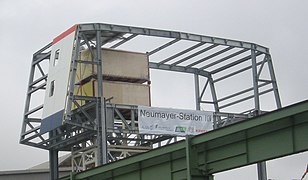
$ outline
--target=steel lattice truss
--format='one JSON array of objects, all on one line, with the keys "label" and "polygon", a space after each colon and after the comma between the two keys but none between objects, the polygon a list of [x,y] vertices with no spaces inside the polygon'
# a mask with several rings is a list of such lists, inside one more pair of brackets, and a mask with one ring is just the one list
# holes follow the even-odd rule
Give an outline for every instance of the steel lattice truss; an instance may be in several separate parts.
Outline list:
[{"label": "steel lattice truss", "polygon": [[[252,43],[220,38],[180,32],[135,27],[106,24],[79,24],[76,31],[74,55],[72,57],[72,65],[71,70],[74,78],[76,63],[86,63],[77,58],[80,50],[84,48],[94,49],[93,47],[131,50],[149,54],[149,67],[153,69],[185,73],[194,77],[194,87],[189,87],[195,90],[196,108],[199,110],[210,106],[216,115],[215,128],[239,121],[263,112],[261,96],[271,97],[277,108],[281,107],[271,56],[268,48]],[[43,95],[45,91],[48,74],[48,66],[51,54],[51,42],[33,55],[22,128],[20,139],[20,143],[48,150],[70,151],[73,149],[84,148],[82,144],[97,138],[106,138],[109,147],[108,158],[120,157],[119,149],[115,149],[115,145],[125,146],[128,154],[134,154],[139,147],[141,152],[155,145],[166,144],[174,141],[174,137],[147,135],[138,135],[137,107],[104,103],[100,97],[86,97],[70,94],[68,99],[69,103],[68,115],[64,125],[46,134],[40,134],[41,114],[43,107]],[[106,134],[100,134],[101,130],[99,122],[101,107],[112,114],[114,119],[114,128],[106,130]],[[78,100],[86,100],[90,103],[83,106],[78,104]],[[75,110],[69,109],[73,103],[79,108]],[[71,91],[75,84],[71,83]],[[100,66],[99,61],[95,66]]]}]

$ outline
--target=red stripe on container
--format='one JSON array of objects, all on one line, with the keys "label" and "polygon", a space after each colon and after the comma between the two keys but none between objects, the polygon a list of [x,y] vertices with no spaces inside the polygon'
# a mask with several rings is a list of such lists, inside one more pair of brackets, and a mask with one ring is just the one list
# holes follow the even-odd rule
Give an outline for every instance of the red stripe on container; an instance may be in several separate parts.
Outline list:
[{"label": "red stripe on container", "polygon": [[61,34],[55,38],[54,39],[52,43],[53,44],[55,44],[64,38],[68,35],[75,31],[77,27],[77,25],[75,25],[73,26]]}]

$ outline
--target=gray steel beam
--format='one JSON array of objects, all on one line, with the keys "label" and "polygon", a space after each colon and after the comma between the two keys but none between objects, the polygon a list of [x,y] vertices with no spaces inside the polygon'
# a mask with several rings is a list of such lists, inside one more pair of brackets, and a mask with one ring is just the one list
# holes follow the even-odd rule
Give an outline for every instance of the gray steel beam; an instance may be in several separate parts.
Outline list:
[{"label": "gray steel beam", "polygon": [[262,63],[258,71],[257,76],[259,78],[261,73],[262,73],[263,68],[266,62],[267,62],[267,58],[266,57],[268,56],[265,55],[262,61]]},{"label": "gray steel beam", "polygon": [[[243,72],[251,69],[252,67],[253,66],[248,66],[243,68],[228,74],[218,78],[214,80],[214,83],[218,82],[225,79],[233,76]],[[259,65],[263,62],[258,62],[257,65]]]},{"label": "gray steel beam", "polygon": [[95,129],[95,128],[86,124],[82,123],[75,122],[71,121],[67,121],[66,123],[72,125],[82,128],[89,130],[90,130],[94,131]]},{"label": "gray steel beam", "polygon": [[[34,132],[35,132],[41,128],[38,126],[36,127],[31,129],[21,134],[23,136],[25,136]],[[37,132],[37,134],[38,134],[38,133]]]},{"label": "gray steel beam", "polygon": [[42,76],[45,76],[46,75],[44,71],[40,65],[39,63],[35,65],[38,67],[38,68]]},{"label": "gray steel beam", "polygon": [[183,66],[175,66],[164,64],[162,64],[150,62],[149,64],[149,68],[156,69],[172,71],[178,72],[189,73],[201,75],[205,77],[207,77],[211,75],[207,72],[203,70],[200,70],[196,68],[187,68]]},{"label": "gray steel beam", "polygon": [[[108,43],[111,42],[115,41],[116,40],[121,39],[121,37],[125,34],[127,33],[116,33],[112,36],[110,36],[108,35],[107,37],[102,34],[102,41],[101,45],[103,46]],[[94,40],[95,38],[97,36],[94,36]],[[107,39],[103,39],[103,37],[105,38]]]},{"label": "gray steel beam", "polygon": [[[55,149],[61,151],[59,150],[63,150],[63,148],[65,148],[69,147],[68,149],[70,150],[70,146],[71,147],[74,145],[79,144],[81,142],[91,139],[93,139],[94,134],[96,134],[95,131],[85,131],[85,132],[78,134],[75,135],[71,137],[66,139],[62,139],[61,141],[58,141],[54,143],[49,144],[48,149]],[[49,139],[49,142],[53,140],[54,139]],[[62,136],[57,136],[57,138],[60,137]]]},{"label": "gray steel beam", "polygon": [[129,33],[142,35],[149,36],[163,37],[168,38],[173,38],[193,41],[209,43],[213,44],[229,46],[243,48],[254,49],[256,50],[267,54],[269,50],[266,47],[262,46],[252,43],[241,41],[239,41],[214,37],[200,35],[188,33],[172,31],[154,29],[135,27],[130,26],[126,26],[107,24],[81,24],[77,26],[81,27],[80,28],[80,31],[91,31],[95,30],[108,31],[123,33]]},{"label": "gray steel beam", "polygon": [[[233,98],[240,95],[254,90],[254,87],[253,87],[246,89],[230,95],[219,99],[218,98],[217,102],[221,102],[231,98]],[[258,88],[265,86],[269,84],[270,84],[270,82],[266,82],[264,83],[263,83],[259,85],[258,84]]]},{"label": "gray steel beam", "polygon": [[149,56],[162,50],[170,46],[179,41],[181,41],[179,39],[175,39],[163,45],[158,47],[159,48],[156,48],[153,50],[147,53]]},{"label": "gray steel beam", "polygon": [[29,141],[25,141],[21,143],[23,144],[34,147],[47,150],[49,149],[47,147],[42,145],[37,145],[39,144],[35,143]]},{"label": "gray steel beam", "polygon": [[119,117],[123,123],[124,123],[128,130],[132,130],[132,129],[127,122],[127,121],[121,113],[116,107],[115,109],[114,109],[116,113]]},{"label": "gray steel beam", "polygon": [[26,118],[27,122],[31,122],[40,123],[41,122],[41,118],[27,118],[27,120]]},{"label": "gray steel beam", "polygon": [[[258,76],[257,65],[256,54],[255,50],[251,50],[251,54],[252,70],[252,79],[253,83],[254,97],[255,110],[258,112],[260,111],[260,106],[259,93]],[[262,180],[264,179],[260,179],[258,180]]]},{"label": "gray steel beam", "polygon": [[220,107],[218,105],[217,96],[215,86],[213,81],[212,76],[209,76],[208,78],[210,86],[212,96],[214,108],[215,110],[215,112],[219,112],[220,111]]},{"label": "gray steel beam", "polygon": [[257,170],[258,176],[258,180],[267,180],[267,175],[266,162],[264,161],[257,163]]},{"label": "gray steel beam", "polygon": [[163,64],[172,60],[191,51],[205,44],[206,43],[201,42],[201,43],[196,44],[186,49],[171,56],[159,62],[158,64]]},{"label": "gray steel beam", "polygon": [[56,150],[49,150],[49,159],[50,175],[50,180],[55,180],[59,178],[59,174],[58,161],[58,151]]},{"label": "gray steel beam", "polygon": [[29,94],[31,94],[41,89],[45,89],[46,87],[46,81],[45,83],[38,85],[40,86],[34,87],[33,86],[33,90],[32,88],[28,93]]},{"label": "gray steel beam", "polygon": [[201,100],[200,103],[210,104],[214,104],[214,102],[212,101],[205,101]]},{"label": "gray steel beam", "polygon": [[32,64],[35,65],[46,59],[49,59],[51,54],[50,53],[49,51],[48,53],[38,54],[35,56],[35,59]]},{"label": "gray steel beam", "polygon": [[200,100],[201,100],[204,94],[206,89],[209,82],[209,80],[208,78],[203,88],[200,96]]},{"label": "gray steel beam", "polygon": [[[72,134],[78,135],[78,130],[75,131],[71,129],[70,130],[66,124],[67,131],[62,131],[60,132],[56,135],[52,137],[49,137],[49,139],[44,140],[36,144],[39,145],[45,145],[47,149],[49,149],[53,148],[60,151],[60,149],[56,148],[56,143],[54,143],[54,140],[59,139],[63,140],[60,142],[65,143],[69,140],[70,137],[71,139]],[[33,139],[33,137],[30,138]],[[37,136],[39,135],[38,133]]]},{"label": "gray steel beam", "polygon": [[68,95],[66,106],[66,113],[64,119],[64,121],[68,121],[72,120],[71,117],[72,108],[74,97],[73,98],[74,93],[75,83],[77,67],[77,61],[79,60],[79,56],[80,52],[79,53],[81,40],[81,35],[77,28],[75,43],[76,41],[76,44],[74,50],[72,54],[72,57],[70,71],[70,75],[68,91],[67,97]]},{"label": "gray steel beam", "polygon": [[[43,108],[43,104],[41,105],[40,105],[34,108],[29,111],[25,112],[24,116],[25,115],[26,116],[38,111],[39,110]],[[29,109],[28,108],[28,110],[29,110]]]},{"label": "gray steel beam", "polygon": [[[39,135],[38,136],[43,142],[45,140],[38,131],[39,130],[34,130],[34,133]],[[36,127],[35,127],[30,123],[28,121],[27,125],[32,129],[36,129]],[[41,126],[36,126],[39,127]]]},{"label": "gray steel beam", "polygon": [[[233,62],[221,67],[216,69],[210,72],[213,74],[215,74],[222,71],[237,65],[249,60],[250,58],[251,60],[251,55],[247,55],[249,56],[246,56],[238,60]],[[255,54],[256,57],[262,54],[262,53],[259,52]]]},{"label": "gray steel beam", "polygon": [[275,101],[276,99],[276,104],[277,108],[281,108],[282,106],[279,93],[278,88],[278,87],[275,74],[274,71],[274,69],[271,57],[270,55],[267,55],[268,61],[268,66],[270,74],[270,76],[271,78],[274,91]]},{"label": "gray steel beam", "polygon": [[88,121],[93,122],[94,120],[95,119],[91,117],[91,115],[86,112],[78,103],[79,102],[76,102],[75,100],[73,101],[76,106],[77,106],[78,110],[80,110],[81,113],[86,117]]},{"label": "gray steel beam", "polygon": [[125,43],[134,38],[138,36],[138,34],[133,34],[128,37],[123,39],[119,42],[110,47],[111,48],[116,48]]},{"label": "gray steel beam", "polygon": [[[21,138],[20,143],[26,144],[26,142],[30,142],[33,139],[37,138],[37,137],[41,139],[41,141],[45,141],[45,139],[43,137],[38,131],[40,128],[40,126],[35,127],[33,126],[29,123],[26,124],[31,128],[31,129],[21,134]],[[25,137],[30,134],[33,133],[34,133],[34,134],[26,138]],[[37,145],[42,145],[38,143]]]},{"label": "gray steel beam", "polygon": [[[250,95],[252,96],[248,96],[246,97],[233,102],[223,105],[218,108],[222,109],[228,107],[241,102],[254,98],[255,95]],[[269,90],[265,90],[261,92],[259,92],[259,96],[260,96],[262,95],[270,92],[274,90],[272,89],[267,89]]]},{"label": "gray steel beam", "polygon": [[82,96],[74,95],[73,99],[76,100],[80,100],[87,101],[96,102],[97,101],[97,97],[87,96]]},{"label": "gray steel beam", "polygon": [[175,66],[173,65],[177,65],[190,59],[205,52],[210,50],[218,46],[219,45],[213,44],[215,45],[212,45],[196,52],[190,55],[186,56],[186,57],[171,64],[171,65]]},{"label": "gray steel beam", "polygon": [[[55,180],[59,178],[59,174],[58,161],[58,151],[54,149],[50,149],[49,152],[49,162],[50,176],[50,180]],[[51,131],[50,133],[49,131],[49,137],[51,138],[56,135],[56,132],[55,131]]]},{"label": "gray steel beam", "polygon": [[205,61],[215,57],[230,50],[234,48],[235,47],[228,47],[226,48],[221,50],[208,56],[201,59],[197,61],[195,61],[195,62],[188,65],[185,67],[191,67],[201,63]]},{"label": "gray steel beam", "polygon": [[239,55],[249,50],[247,49],[243,49],[241,50],[236,52],[225,57],[221,59],[211,63],[200,68],[201,69],[205,69],[213,66],[220,63],[225,61],[229,59]]},{"label": "gray steel beam", "polygon": [[46,45],[42,48],[33,54],[33,57],[35,57],[40,54],[41,54],[52,46],[52,42],[50,42],[50,43]]},{"label": "gray steel beam", "polygon": [[92,48],[87,37],[83,32],[81,35],[81,36],[84,41],[82,42],[81,43],[81,44],[85,43],[90,51],[92,57],[94,57],[94,53]]},{"label": "gray steel beam", "polygon": [[199,76],[196,74],[194,74],[195,86],[195,96],[196,110],[200,110],[201,109],[200,104],[201,97],[200,96],[199,87],[200,89],[199,84]]},{"label": "gray steel beam", "polygon": [[46,81],[47,79],[47,75],[45,75],[35,80],[28,85],[31,86],[32,86],[44,80]]}]

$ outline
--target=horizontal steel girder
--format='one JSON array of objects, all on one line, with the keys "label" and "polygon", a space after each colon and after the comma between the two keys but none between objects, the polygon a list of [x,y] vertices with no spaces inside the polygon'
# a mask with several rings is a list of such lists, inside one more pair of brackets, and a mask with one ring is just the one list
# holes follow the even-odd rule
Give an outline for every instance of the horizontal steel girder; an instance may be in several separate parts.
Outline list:
[{"label": "horizontal steel girder", "polygon": [[179,142],[138,155],[102,166],[83,172],[62,178],[63,180],[68,179],[74,180],[85,179],[91,180],[114,179],[145,179],[149,180],[160,179],[189,179],[192,177],[201,177],[206,178],[211,176],[211,174],[259,162],[289,155],[301,152],[308,150],[308,143],[306,140],[308,136],[308,100],[303,102],[284,108],[223,128],[193,137],[188,137],[186,141]]},{"label": "horizontal steel girder", "polygon": [[122,33],[127,33],[140,35],[160,37],[171,38],[200,42],[210,43],[213,44],[229,46],[242,48],[253,49],[263,53],[269,53],[269,49],[263,46],[262,46],[252,43],[240,41],[207,36],[199,35],[188,33],[173,31],[162,30],[145,28],[126,26],[119,25],[105,24],[98,23],[96,24],[80,24],[79,27],[79,31],[81,32],[92,31],[98,31],[96,30],[104,31]]},{"label": "horizontal steel girder", "polygon": [[189,68],[182,66],[175,66],[166,64],[162,64],[150,62],[149,65],[150,68],[155,69],[165,70],[177,72],[190,73],[201,75],[205,77],[209,77],[210,75],[210,73],[206,72],[207,71],[196,69],[198,68],[193,68],[189,67]]}]

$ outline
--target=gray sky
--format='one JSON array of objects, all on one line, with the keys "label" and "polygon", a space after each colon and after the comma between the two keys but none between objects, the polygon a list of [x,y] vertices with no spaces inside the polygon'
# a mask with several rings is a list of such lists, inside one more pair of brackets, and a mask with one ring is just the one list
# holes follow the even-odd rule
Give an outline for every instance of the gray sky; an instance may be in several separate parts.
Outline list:
[{"label": "gray sky", "polygon": [[[264,0],[253,1],[241,0],[228,1],[218,0],[171,0],[167,1],[161,0],[150,1],[140,0],[127,1],[123,0],[108,1],[104,0],[80,1],[82,0],[66,1],[56,0],[52,1],[34,0],[0,0],[0,46],[2,86],[0,90],[2,122],[0,140],[1,144],[0,155],[0,170],[7,170],[27,168],[46,160],[49,154],[45,151],[18,144],[21,126],[23,110],[32,54],[37,50],[50,42],[56,36],[74,24],[81,23],[100,22],[181,31],[252,42],[269,47],[271,52],[283,106],[289,105],[300,101],[308,99],[308,87],[307,83],[308,77],[307,65],[308,39],[308,10],[308,1],[302,0],[274,0],[270,1]],[[308,161],[308,152],[294,156],[268,162],[268,178],[285,179],[300,178]],[[219,174],[217,179],[226,179],[232,177],[247,179],[256,179],[254,166],[230,172]],[[153,96],[163,94],[163,90],[156,86],[153,90]],[[192,108],[195,104],[188,99],[184,106],[179,108]],[[153,104],[160,102],[153,97]],[[187,91],[183,85],[183,94]],[[173,105],[162,101],[167,106]],[[155,76],[152,80],[155,86]],[[174,99],[173,104],[179,103]]]}]

